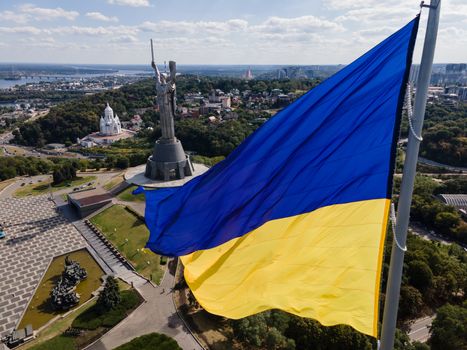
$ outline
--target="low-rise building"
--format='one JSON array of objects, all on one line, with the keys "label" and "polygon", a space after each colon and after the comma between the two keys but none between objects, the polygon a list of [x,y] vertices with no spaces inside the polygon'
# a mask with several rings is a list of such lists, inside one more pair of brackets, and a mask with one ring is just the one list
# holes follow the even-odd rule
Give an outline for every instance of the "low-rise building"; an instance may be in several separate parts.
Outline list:
[{"label": "low-rise building", "polygon": [[463,216],[467,216],[467,194],[439,194],[438,197],[441,201],[448,205],[455,207]]},{"label": "low-rise building", "polygon": [[110,193],[100,189],[88,189],[90,190],[76,191],[72,192],[67,195],[69,204],[76,210],[81,218],[88,216],[97,210],[108,204],[112,201],[112,197]]},{"label": "low-rise building", "polygon": [[87,148],[99,145],[107,145],[111,144],[116,141],[123,139],[130,138],[135,136],[135,132],[127,129],[122,129],[120,121],[118,115],[114,114],[113,110],[108,103],[104,111],[104,115],[100,119],[100,128],[99,132],[95,132],[88,135],[81,139],[79,137],[76,142],[83,147]]}]

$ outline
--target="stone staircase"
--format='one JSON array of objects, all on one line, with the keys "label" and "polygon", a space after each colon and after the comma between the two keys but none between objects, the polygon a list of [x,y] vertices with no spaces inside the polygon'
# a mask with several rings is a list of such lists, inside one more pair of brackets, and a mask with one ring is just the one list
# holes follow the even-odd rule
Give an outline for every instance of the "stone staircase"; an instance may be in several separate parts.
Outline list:
[{"label": "stone staircase", "polygon": [[136,287],[140,286],[146,283],[147,281],[136,273],[133,267],[121,254],[103,235],[100,231],[95,228],[95,231],[90,227],[91,223],[87,224],[87,220],[74,221],[73,224],[108,267],[114,272],[116,276],[128,283]]}]

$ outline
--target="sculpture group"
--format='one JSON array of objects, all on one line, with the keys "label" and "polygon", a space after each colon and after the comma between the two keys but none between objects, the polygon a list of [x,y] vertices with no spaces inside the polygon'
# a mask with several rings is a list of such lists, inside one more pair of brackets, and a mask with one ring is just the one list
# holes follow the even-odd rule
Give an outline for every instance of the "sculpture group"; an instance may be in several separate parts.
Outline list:
[{"label": "sculpture group", "polygon": [[79,263],[70,259],[66,255],[65,262],[65,268],[59,280],[51,292],[51,300],[53,307],[57,310],[67,310],[79,303],[80,297],[78,293],[76,293],[76,287],[79,282],[87,278],[87,273],[85,269],[81,267]]}]

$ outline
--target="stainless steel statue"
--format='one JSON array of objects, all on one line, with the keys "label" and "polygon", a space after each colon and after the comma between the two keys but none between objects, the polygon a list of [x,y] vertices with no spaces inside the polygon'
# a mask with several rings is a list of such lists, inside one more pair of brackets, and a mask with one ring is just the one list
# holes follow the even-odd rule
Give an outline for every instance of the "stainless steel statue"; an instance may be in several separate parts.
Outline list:
[{"label": "stainless steel statue", "polygon": [[[175,83],[176,73],[176,64],[173,60],[169,62],[170,75],[167,77],[159,72],[158,68],[153,59],[152,62],[152,66],[155,71],[157,99],[157,103],[159,107],[160,117],[160,122],[162,134],[162,138],[168,140],[175,140],[174,124],[174,120],[176,104],[176,92],[175,94],[176,87]],[[152,48],[152,40],[151,42],[151,50]]]},{"label": "stainless steel statue", "polygon": [[175,137],[174,124],[174,120],[176,109],[176,64],[173,60],[169,62],[169,67],[170,73],[166,75],[160,72],[154,60],[153,45],[151,38],[151,48],[152,60],[151,64],[155,72],[157,103],[159,110],[162,136],[156,141],[152,155],[148,159],[146,166],[145,176],[152,179],[158,179],[167,181],[175,179],[182,179],[186,176],[192,176],[194,169],[189,157],[184,151],[181,142]]}]

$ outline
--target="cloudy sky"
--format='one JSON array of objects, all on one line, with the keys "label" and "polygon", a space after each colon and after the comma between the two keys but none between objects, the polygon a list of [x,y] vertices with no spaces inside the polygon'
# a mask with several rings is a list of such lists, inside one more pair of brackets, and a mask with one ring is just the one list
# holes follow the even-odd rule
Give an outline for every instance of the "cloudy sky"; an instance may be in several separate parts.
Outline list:
[{"label": "cloudy sky", "polygon": [[[184,64],[347,64],[413,18],[419,10],[419,0],[166,0],[40,0],[30,1],[0,0],[0,62],[95,63],[128,64],[145,64],[150,60],[149,38],[154,38],[156,54],[160,61],[171,59]],[[443,0],[439,37],[435,62],[467,62],[467,0]],[[415,60],[418,59],[428,10],[424,9]]]}]

